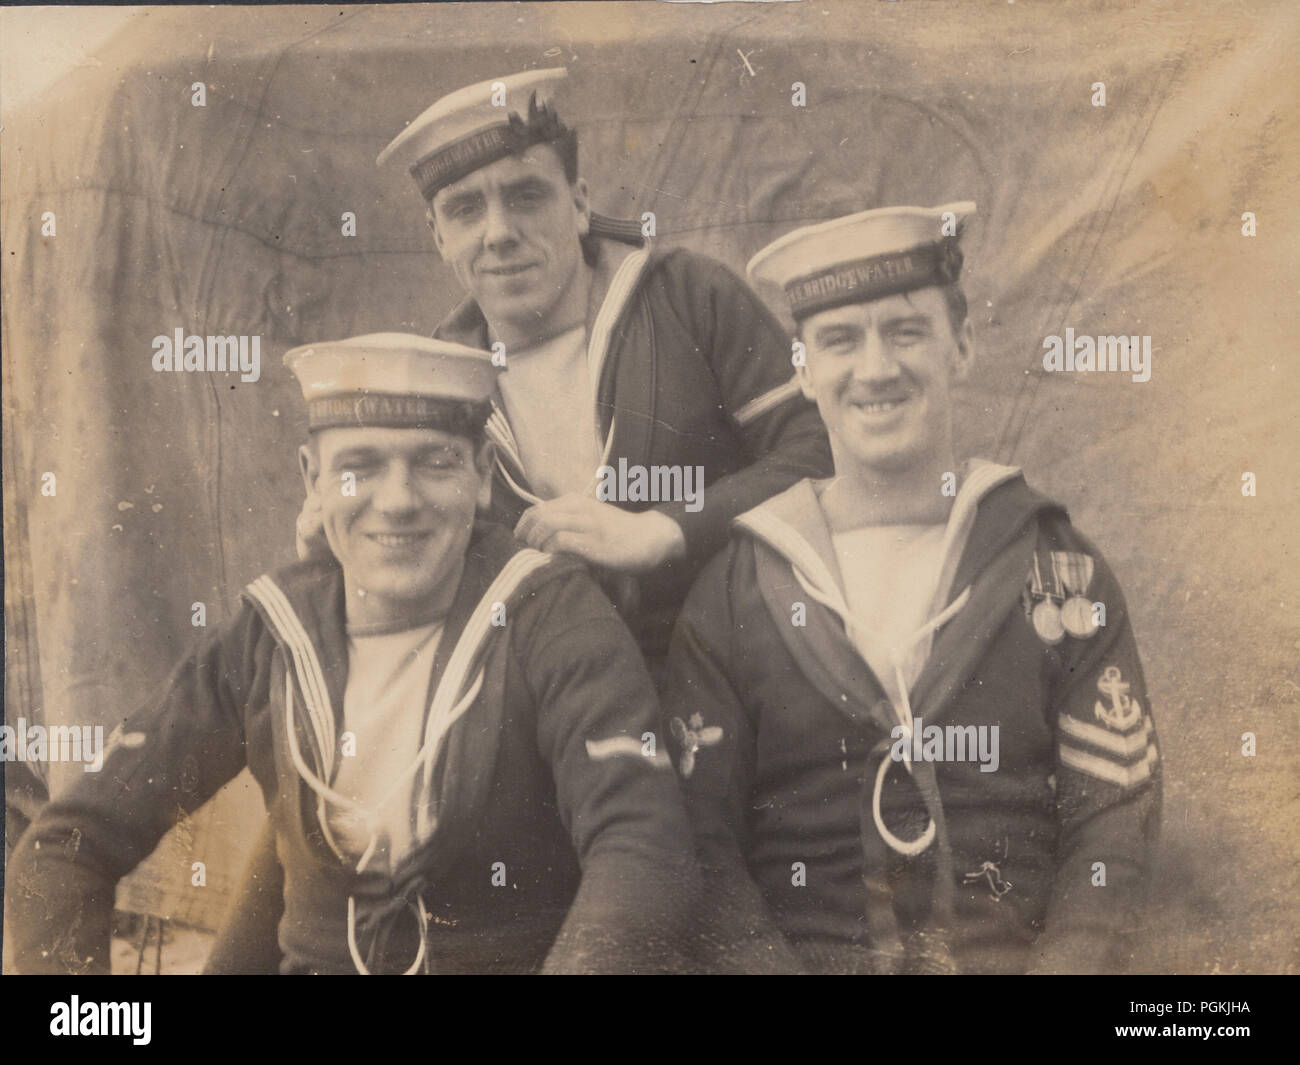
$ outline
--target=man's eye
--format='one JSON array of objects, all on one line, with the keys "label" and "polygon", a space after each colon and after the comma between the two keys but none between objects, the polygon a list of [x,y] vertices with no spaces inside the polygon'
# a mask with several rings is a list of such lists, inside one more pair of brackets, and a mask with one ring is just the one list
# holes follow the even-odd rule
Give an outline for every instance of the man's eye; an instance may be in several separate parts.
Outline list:
[{"label": "man's eye", "polygon": [[534,207],[542,203],[546,197],[540,190],[524,190],[513,195],[510,200],[510,206],[518,208],[527,208]]},{"label": "man's eye", "polygon": [[451,456],[429,456],[419,460],[416,464],[417,471],[429,473],[439,473],[451,471],[457,469],[460,464]]},{"label": "man's eye", "polygon": [[447,212],[450,218],[460,221],[464,221],[473,217],[480,212],[479,205],[472,203],[463,203],[451,206]]},{"label": "man's eye", "polygon": [[338,477],[341,482],[350,474],[358,481],[374,477],[380,472],[379,464],[363,461],[349,464],[345,470],[339,470]]},{"label": "man's eye", "polygon": [[891,339],[896,343],[902,345],[912,345],[920,342],[926,339],[927,335],[925,331],[920,329],[904,329],[895,331],[891,335]]}]

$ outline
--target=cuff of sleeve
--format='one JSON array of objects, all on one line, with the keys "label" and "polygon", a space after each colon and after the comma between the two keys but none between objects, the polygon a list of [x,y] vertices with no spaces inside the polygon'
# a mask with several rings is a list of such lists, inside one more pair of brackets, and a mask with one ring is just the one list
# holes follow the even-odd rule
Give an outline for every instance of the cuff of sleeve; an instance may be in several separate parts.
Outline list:
[{"label": "cuff of sleeve", "polygon": [[651,508],[673,520],[681,528],[685,543],[684,561],[691,563],[705,560],[717,552],[724,545],[726,536],[726,524],[719,522],[715,516],[702,508],[696,511],[687,511],[685,501],[664,502]]}]

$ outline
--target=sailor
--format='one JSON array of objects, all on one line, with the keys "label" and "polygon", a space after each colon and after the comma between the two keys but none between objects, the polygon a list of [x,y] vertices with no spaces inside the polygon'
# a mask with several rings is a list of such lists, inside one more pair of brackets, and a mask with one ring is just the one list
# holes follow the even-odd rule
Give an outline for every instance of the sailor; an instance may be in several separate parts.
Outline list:
[{"label": "sailor", "polygon": [[286,357],[309,407],[310,440],[299,453],[306,490],[319,504],[330,553],[263,576],[246,586],[235,617],[178,668],[160,697],[129,717],[110,743],[103,767],[45,806],[17,847],[11,868],[10,931],[23,971],[107,972],[115,883],[148,855],[179,814],[196,809],[247,763],[262,790],[284,876],[277,930],[281,972],[638,971],[677,967],[669,952],[695,877],[684,812],[667,757],[643,738],[657,728],[655,690],[631,636],[582,564],[523,546],[499,526],[475,520],[489,493],[491,448],[484,434],[497,372],[487,351],[404,334],[379,334],[294,349]]},{"label": "sailor", "polygon": [[729,969],[846,972],[1101,972],[1119,965],[1141,901],[1160,813],[1159,748],[1130,619],[1115,574],[1058,504],[1029,488],[1020,470],[979,460],[958,462],[953,433],[953,389],[976,362],[960,279],[962,226],[975,204],[955,203],[933,208],[886,207],[799,229],[761,250],[749,264],[750,277],[782,286],[808,354],[798,379],[829,429],[835,476],[804,480],[737,518],[728,548],[705,569],[686,602],[673,641],[663,706],[699,847],[718,948],[710,964]]}]

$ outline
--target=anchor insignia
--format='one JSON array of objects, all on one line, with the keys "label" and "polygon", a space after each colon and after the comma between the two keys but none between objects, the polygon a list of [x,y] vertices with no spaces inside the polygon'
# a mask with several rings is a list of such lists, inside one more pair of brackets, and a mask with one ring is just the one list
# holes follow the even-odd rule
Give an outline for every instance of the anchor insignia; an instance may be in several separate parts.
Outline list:
[{"label": "anchor insignia", "polygon": [[1130,684],[1122,680],[1121,672],[1117,666],[1107,666],[1097,683],[1098,690],[1105,696],[1109,696],[1111,705],[1106,707],[1100,699],[1094,705],[1095,716],[1108,726],[1119,731],[1128,731],[1140,721],[1142,716],[1142,709],[1138,701],[1129,697]]}]

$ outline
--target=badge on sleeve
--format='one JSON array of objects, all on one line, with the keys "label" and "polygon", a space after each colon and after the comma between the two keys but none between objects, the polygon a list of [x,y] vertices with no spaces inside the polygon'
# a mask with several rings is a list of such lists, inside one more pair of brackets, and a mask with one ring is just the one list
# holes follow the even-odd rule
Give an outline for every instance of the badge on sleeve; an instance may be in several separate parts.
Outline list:
[{"label": "badge on sleeve", "polygon": [[1059,755],[1064,766],[1127,789],[1142,783],[1150,777],[1159,760],[1152,723],[1140,702],[1130,694],[1131,684],[1125,680],[1119,667],[1112,664],[1101,670],[1096,687],[1102,698],[1094,702],[1093,717],[1100,725],[1063,713],[1057,721],[1061,736]]},{"label": "badge on sleeve", "polygon": [[1094,705],[1095,716],[1109,727],[1121,732],[1128,732],[1142,718],[1142,708],[1139,702],[1128,695],[1131,685],[1123,680],[1120,669],[1112,665],[1105,668],[1097,684],[1100,693],[1109,698],[1109,705],[1104,705],[1102,701],[1097,701]]},{"label": "badge on sleeve", "polygon": [[683,752],[680,764],[681,774],[685,779],[692,775],[695,764],[695,755],[700,749],[717,744],[723,737],[723,730],[716,726],[704,726],[702,715],[695,713],[689,718],[689,724],[678,717],[674,717],[669,724],[674,737],[682,747]]}]

